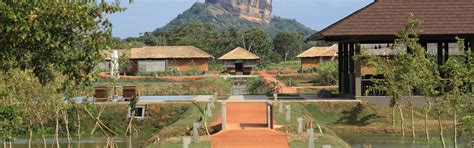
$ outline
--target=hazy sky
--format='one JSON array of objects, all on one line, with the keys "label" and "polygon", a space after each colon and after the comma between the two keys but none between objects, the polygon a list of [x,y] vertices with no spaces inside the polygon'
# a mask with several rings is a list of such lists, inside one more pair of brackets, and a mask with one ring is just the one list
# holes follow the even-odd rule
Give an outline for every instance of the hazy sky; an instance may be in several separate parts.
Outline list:
[{"label": "hazy sky", "polygon": [[[122,38],[139,36],[140,33],[154,30],[165,25],[179,14],[192,6],[196,2],[205,0],[134,0],[134,4],[124,4],[127,9],[125,12],[114,14],[109,17],[113,24],[113,36]],[[273,15],[280,16],[286,18],[293,18],[311,28],[316,30],[320,30],[342,18],[367,5],[374,0],[273,0]]]}]

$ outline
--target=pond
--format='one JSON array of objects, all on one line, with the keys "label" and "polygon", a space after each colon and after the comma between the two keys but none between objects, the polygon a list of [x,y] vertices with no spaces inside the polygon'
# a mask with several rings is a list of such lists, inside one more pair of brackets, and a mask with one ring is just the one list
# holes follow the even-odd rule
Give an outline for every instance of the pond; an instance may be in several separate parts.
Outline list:
[{"label": "pond", "polygon": [[[422,135],[419,136],[414,143],[410,136],[403,138],[399,136],[391,135],[347,135],[345,136],[340,136],[343,140],[350,144],[352,148],[424,148],[441,147],[437,136],[433,138],[431,144],[427,144],[427,143]],[[77,139],[73,138],[73,144],[71,144],[72,147],[77,148],[84,147],[82,148],[97,147],[104,147],[107,141],[107,139],[103,137],[82,137],[80,141],[77,141]],[[147,140],[140,137],[114,137],[114,142],[118,147],[123,148],[138,148]],[[13,143],[12,147],[17,148],[28,148],[28,139],[18,139]],[[462,137],[458,139],[460,148],[470,148],[469,137]],[[32,147],[43,147],[42,139],[34,139],[34,143]],[[67,147],[67,138],[59,138],[61,148],[62,147]],[[448,147],[452,147],[451,138],[446,136],[446,143]],[[53,138],[47,138],[48,147],[55,143]]]},{"label": "pond", "polygon": [[[343,140],[350,144],[352,148],[383,148],[425,148],[438,147],[442,147],[437,136],[432,138],[429,145],[424,135],[416,135],[419,137],[414,141],[412,140],[411,135],[408,135],[404,138],[398,135],[347,135],[345,136],[340,136]],[[459,148],[470,147],[470,141],[469,137],[462,137],[458,139]],[[445,135],[445,139],[447,147],[451,147],[452,143],[451,137]]]},{"label": "pond", "polygon": [[[77,148],[84,147],[82,148],[97,147],[103,147],[105,146],[107,142],[107,138],[101,137],[81,137],[80,141],[79,141],[74,137],[73,136],[71,147]],[[132,138],[128,137],[114,137],[114,143],[115,145],[121,148],[138,148],[144,143],[145,139],[141,138],[133,137]],[[18,139],[13,143],[12,147],[17,148],[28,148],[28,139]],[[42,147],[43,143],[42,139],[34,139],[33,141],[32,147]],[[59,138],[61,148],[62,147],[66,147],[68,146],[67,142],[67,138]],[[54,144],[54,138],[48,138],[46,139],[47,143],[48,147],[49,147]]]},{"label": "pond", "polygon": [[[197,96],[187,95],[183,95],[181,96],[140,96],[140,101],[143,102],[152,102],[169,101],[192,101]],[[83,102],[84,100],[87,102],[93,102],[93,98],[91,97],[87,97],[79,96],[74,99],[78,102]],[[121,96],[117,96],[117,98],[112,100],[114,102],[118,102],[116,101],[121,100],[124,98]]]}]

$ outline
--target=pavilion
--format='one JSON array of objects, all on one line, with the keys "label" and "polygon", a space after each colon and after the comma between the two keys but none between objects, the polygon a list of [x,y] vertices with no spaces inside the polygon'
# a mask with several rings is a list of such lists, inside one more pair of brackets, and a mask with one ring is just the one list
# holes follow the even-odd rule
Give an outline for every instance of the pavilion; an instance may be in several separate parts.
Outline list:
[{"label": "pavilion", "polygon": [[307,39],[309,41],[323,40],[338,43],[339,81],[339,92],[342,97],[348,97],[355,98],[362,97],[365,91],[362,85],[371,79],[362,79],[364,78],[361,72],[361,61],[351,58],[355,55],[361,55],[361,48],[360,44],[393,44],[397,33],[407,22],[412,13],[416,19],[420,19],[424,22],[417,28],[423,30],[419,37],[419,43],[429,50],[434,51],[437,55],[438,64],[442,65],[448,60],[450,51],[456,42],[455,37],[465,38],[465,51],[471,50],[474,53],[474,11],[471,10],[474,8],[474,1],[470,0],[375,0],[374,2],[324,29],[314,34]]},{"label": "pavilion", "polygon": [[227,70],[228,74],[235,75],[249,75],[253,73],[254,68],[256,68],[258,63],[260,59],[260,57],[243,48],[239,47],[238,47],[234,49],[225,54],[219,58],[217,59],[223,61],[224,65],[224,66]]},{"label": "pavilion", "polygon": [[322,63],[332,61],[337,57],[337,49],[338,47],[335,43],[334,45],[325,47],[312,47],[298,55],[297,54],[297,58],[299,58],[301,62],[301,69],[304,70],[316,69],[319,68]]}]

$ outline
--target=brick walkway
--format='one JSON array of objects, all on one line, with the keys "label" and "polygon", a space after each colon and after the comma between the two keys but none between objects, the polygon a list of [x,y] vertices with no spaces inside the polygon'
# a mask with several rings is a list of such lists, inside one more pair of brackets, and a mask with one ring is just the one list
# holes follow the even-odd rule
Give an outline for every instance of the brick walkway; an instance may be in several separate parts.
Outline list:
[{"label": "brick walkway", "polygon": [[[266,128],[266,103],[227,103],[227,126],[226,130],[221,131],[211,136],[212,147],[217,148],[289,148],[288,142],[286,138],[286,134],[282,132],[277,131]],[[214,125],[221,124],[220,114],[218,119]]]}]

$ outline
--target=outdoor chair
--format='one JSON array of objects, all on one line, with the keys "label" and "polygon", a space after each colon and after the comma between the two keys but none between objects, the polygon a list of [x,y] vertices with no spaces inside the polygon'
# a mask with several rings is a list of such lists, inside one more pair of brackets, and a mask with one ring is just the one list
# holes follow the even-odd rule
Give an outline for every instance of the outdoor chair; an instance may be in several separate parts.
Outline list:
[{"label": "outdoor chair", "polygon": [[110,93],[110,88],[106,87],[95,87],[95,91],[93,101],[96,102],[106,102],[108,100]]},{"label": "outdoor chair", "polygon": [[124,101],[131,101],[132,97],[136,97],[138,103],[140,97],[140,93],[139,92],[136,88],[136,86],[123,86],[123,97]]}]

